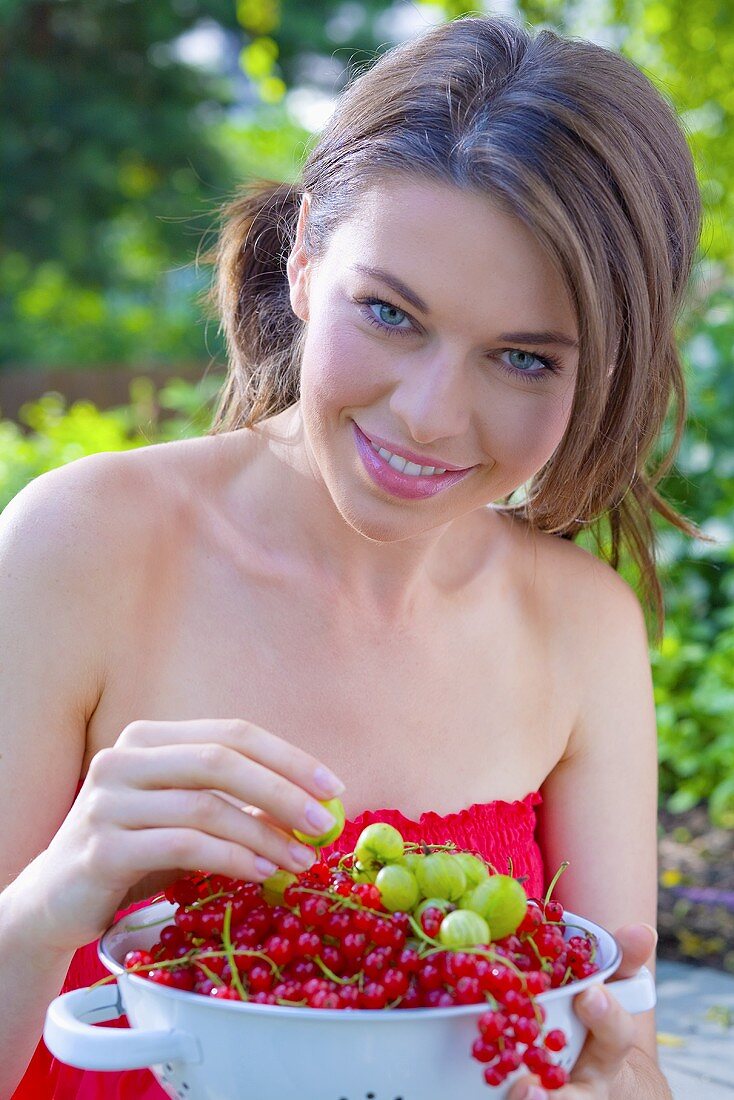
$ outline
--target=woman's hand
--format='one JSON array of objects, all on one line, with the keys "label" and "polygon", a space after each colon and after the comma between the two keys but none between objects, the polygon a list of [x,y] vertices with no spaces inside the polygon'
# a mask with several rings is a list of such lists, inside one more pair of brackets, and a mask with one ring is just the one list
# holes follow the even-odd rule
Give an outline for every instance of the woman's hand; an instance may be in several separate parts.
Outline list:
[{"label": "woman's hand", "polygon": [[33,898],[38,898],[39,940],[58,950],[72,950],[99,937],[124,903],[159,892],[183,873],[201,869],[253,882],[263,882],[275,868],[257,864],[260,858],[296,873],[313,864],[315,852],[291,835],[294,828],[313,836],[333,825],[307,816],[313,810],[324,812],[319,800],[338,795],[344,788],[339,780],[322,785],[319,774],[328,772],[314,757],[270,732],[243,720],[193,720],[189,721],[135,721],[125,728],[113,747],[97,752],[72,808],[46,850],[33,863]]},{"label": "woman's hand", "polygon": [[[570,1075],[569,1083],[560,1089],[548,1092],[542,1088],[536,1074],[527,1075],[515,1083],[509,1093],[507,1100],[608,1100],[614,1100],[613,1085],[633,1045],[636,1033],[634,1017],[622,1007],[603,983],[597,983],[575,997],[573,1003],[576,1013],[589,1030],[584,1046]],[[622,951],[622,961],[610,984],[615,980],[634,976],[653,953],[656,943],[656,934],[646,924],[630,924],[622,927],[614,935]],[[597,1014],[589,993],[601,993],[602,1012]]]}]

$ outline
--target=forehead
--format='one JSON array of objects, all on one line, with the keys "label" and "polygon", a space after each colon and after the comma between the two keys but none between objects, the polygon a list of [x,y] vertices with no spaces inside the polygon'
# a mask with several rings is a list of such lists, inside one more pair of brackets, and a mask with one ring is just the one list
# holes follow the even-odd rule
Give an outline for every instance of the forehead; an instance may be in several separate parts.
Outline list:
[{"label": "forehead", "polygon": [[443,184],[390,176],[364,191],[352,214],[335,229],[325,261],[331,272],[343,274],[353,263],[382,268],[397,276],[428,303],[431,312],[460,311],[463,319],[496,319],[499,326],[516,327],[519,315],[541,327],[564,327],[577,336],[575,313],[561,276],[532,233],[517,218],[500,210],[488,197]]}]

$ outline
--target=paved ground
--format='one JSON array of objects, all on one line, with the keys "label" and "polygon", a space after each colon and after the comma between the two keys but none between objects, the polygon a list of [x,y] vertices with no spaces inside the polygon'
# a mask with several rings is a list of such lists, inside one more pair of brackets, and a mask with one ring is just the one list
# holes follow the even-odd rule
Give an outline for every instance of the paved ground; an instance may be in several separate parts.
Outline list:
[{"label": "paved ground", "polygon": [[675,1100],[734,1100],[734,976],[721,971],[658,959],[656,973],[658,1000],[656,1013],[661,1066],[670,1084]]}]

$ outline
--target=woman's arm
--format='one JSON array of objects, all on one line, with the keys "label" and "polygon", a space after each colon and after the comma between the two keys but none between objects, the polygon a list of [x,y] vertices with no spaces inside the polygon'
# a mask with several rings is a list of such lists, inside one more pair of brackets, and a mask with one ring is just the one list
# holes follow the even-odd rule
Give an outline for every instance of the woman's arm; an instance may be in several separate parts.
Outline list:
[{"label": "woman's arm", "polygon": [[103,641],[98,623],[106,621],[105,590],[99,583],[99,560],[104,558],[104,532],[92,526],[94,477],[90,477],[88,459],[39,478],[15,498],[0,516],[0,892],[0,1097],[10,1097],[24,1073],[42,1033],[46,1008],[61,989],[73,952],[72,946],[53,945],[53,930],[44,923],[44,893],[49,879],[43,853],[72,804],[84,754],[87,718],[99,700]]},{"label": "woman's arm", "polygon": [[[549,876],[566,859],[569,863],[553,894],[570,910],[591,919],[613,932],[627,924],[644,923],[657,927],[657,835],[658,767],[656,723],[647,636],[640,604],[629,586],[603,562],[595,563],[593,569],[573,569],[573,586],[566,591],[569,656],[576,663],[580,697],[577,716],[565,755],[542,786],[543,804],[539,811],[538,840]],[[667,1100],[671,1093],[658,1066],[655,1011],[634,1015],[634,1043],[608,1092],[597,1092],[613,1100]],[[654,951],[645,964],[655,974]],[[594,1091],[577,1095],[597,1096]]]}]

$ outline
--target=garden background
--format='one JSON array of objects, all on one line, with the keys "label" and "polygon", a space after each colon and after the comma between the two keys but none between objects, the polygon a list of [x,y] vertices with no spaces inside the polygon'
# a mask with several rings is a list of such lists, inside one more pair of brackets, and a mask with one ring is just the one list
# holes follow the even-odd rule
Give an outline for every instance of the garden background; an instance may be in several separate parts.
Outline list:
[{"label": "garden background", "polygon": [[667,624],[661,646],[651,646],[660,745],[660,955],[695,960],[734,972],[734,277],[734,84],[734,5],[724,0],[529,0],[469,9],[456,2],[430,4],[360,0],[1,0],[0,49],[5,96],[0,104],[2,146],[0,272],[0,510],[32,477],[81,455],[199,434],[207,429],[225,364],[221,337],[200,303],[212,273],[200,259],[211,242],[218,210],[241,181],[255,175],[291,181],[351,72],[430,24],[463,14],[495,11],[614,47],[640,66],[675,106],[690,140],[705,203],[704,232],[680,336],[691,398],[686,435],[675,466],[662,485],[663,493],[715,541],[694,541],[660,525],[659,557],[666,596]]}]

